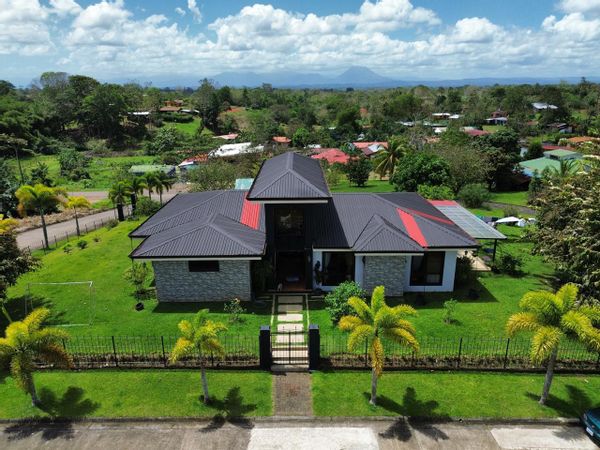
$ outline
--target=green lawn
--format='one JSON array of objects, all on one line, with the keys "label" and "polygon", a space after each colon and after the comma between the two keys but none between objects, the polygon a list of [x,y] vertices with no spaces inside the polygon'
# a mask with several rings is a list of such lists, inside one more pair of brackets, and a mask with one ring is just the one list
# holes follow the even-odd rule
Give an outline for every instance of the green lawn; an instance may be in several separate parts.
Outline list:
[{"label": "green lawn", "polygon": [[388,180],[382,180],[370,179],[364,187],[351,186],[347,179],[344,176],[341,181],[336,185],[331,187],[331,192],[361,192],[365,193],[370,192],[394,192],[394,186],[390,184]]},{"label": "green lawn", "polygon": [[[201,119],[198,117],[194,117],[194,121],[186,123],[166,122],[165,125],[167,127],[172,127],[182,132],[191,136],[195,136],[199,127],[201,123]],[[212,135],[212,132],[206,128],[203,128],[202,134]]]},{"label": "green lawn", "polygon": [[[135,228],[140,222],[125,222],[110,230],[103,228],[84,236],[89,246],[82,251],[71,242],[72,251],[69,255],[63,251],[64,243],[56,250],[41,256],[42,269],[22,276],[17,285],[9,290],[9,306],[16,319],[22,317],[24,303],[22,297],[27,292],[27,284],[31,282],[52,282],[93,281],[95,294],[94,321],[92,326],[74,326],[67,328],[72,335],[98,335],[103,336],[118,335],[135,336],[158,335],[173,336],[178,334],[177,325],[180,320],[190,317],[201,308],[209,308],[213,319],[225,322],[229,328],[228,334],[257,334],[260,325],[269,324],[271,312],[270,302],[261,308],[248,308],[248,312],[242,315],[243,323],[227,324],[229,315],[223,312],[224,303],[182,303],[160,304],[154,299],[146,300],[144,311],[135,311],[134,306],[138,300],[134,299],[132,286],[124,280],[123,273],[132,264],[128,256],[136,243],[131,243],[126,234]],[[36,304],[43,304],[50,307],[53,312],[53,324],[76,324],[87,323],[90,310],[87,288],[79,286],[68,287],[60,286],[31,286],[31,293],[36,299]],[[0,330],[6,324],[0,317]]]},{"label": "green lawn", "polygon": [[461,372],[385,372],[379,381],[377,407],[369,406],[371,372],[341,371],[337,372],[317,372],[312,375],[313,409],[317,416],[395,416],[399,415],[444,418],[454,417],[475,418],[479,417],[502,418],[578,417],[584,410],[600,403],[600,376],[556,375],[547,406],[540,406],[537,401],[542,389],[544,378],[542,374],[512,374]]},{"label": "green lawn", "polygon": [[35,375],[35,381],[42,403],[40,408],[32,407],[29,397],[15,386],[14,381],[9,377],[0,380],[0,419],[39,417],[210,417],[218,415],[225,417],[266,416],[272,415],[271,375],[265,372],[251,371],[207,371],[209,391],[214,400],[211,405],[205,406],[199,398],[202,390],[199,370],[142,370],[134,371],[111,370],[77,372],[40,372]]},{"label": "green lawn", "polygon": [[[552,272],[552,266],[543,262],[540,256],[531,256],[532,243],[519,241],[523,229],[501,225],[498,229],[509,237],[508,241],[498,245],[498,254],[505,252],[522,257],[524,276],[516,278],[510,276],[481,272],[475,285],[458,289],[452,293],[425,293],[425,304],[417,303],[416,293],[407,293],[402,299],[390,299],[388,304],[393,305],[401,302],[413,305],[418,310],[418,316],[412,319],[416,327],[418,338],[446,338],[450,340],[457,340],[461,337],[474,336],[504,337],[506,321],[510,315],[518,311],[518,303],[523,294],[530,290],[546,288],[545,280]],[[310,303],[310,322],[318,324],[323,333],[341,334],[339,330],[332,326],[329,316],[322,302],[314,301]],[[456,311],[456,321],[452,324],[448,324],[443,321],[444,310],[443,303],[451,297],[459,301]],[[470,288],[474,288],[481,294],[478,300],[470,300],[467,295]]]},{"label": "green lawn", "polygon": [[494,133],[505,129],[507,128],[503,125],[485,125],[481,127],[484,131],[488,131]]},{"label": "green lawn", "polygon": [[527,206],[528,192],[526,191],[522,191],[518,192],[506,192],[492,193],[491,196],[490,201],[494,202],[520,206]]}]

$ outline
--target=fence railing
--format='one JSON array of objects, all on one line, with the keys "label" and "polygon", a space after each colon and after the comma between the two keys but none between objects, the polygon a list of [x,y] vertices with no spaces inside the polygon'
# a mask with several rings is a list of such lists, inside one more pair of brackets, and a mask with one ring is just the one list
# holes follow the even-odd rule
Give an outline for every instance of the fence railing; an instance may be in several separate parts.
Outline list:
[{"label": "fence railing", "polygon": [[[392,368],[431,369],[474,369],[497,370],[537,370],[543,367],[533,365],[530,360],[530,341],[526,339],[498,337],[499,338],[474,336],[457,338],[443,338],[427,337],[419,339],[420,347],[419,353],[391,341],[384,341],[386,353],[385,367]],[[348,351],[346,335],[322,334],[320,338],[320,355],[322,367],[341,368],[363,368],[369,366],[368,342],[367,341],[355,352]],[[600,353],[591,351],[576,341],[565,339],[559,346],[556,370],[600,371]]]},{"label": "fence railing", "polygon": [[169,363],[169,356],[178,338],[174,336],[77,336],[63,342],[64,347],[73,359],[75,368],[81,369],[90,368],[104,368],[113,367],[117,368],[154,367],[197,367],[201,365],[215,368],[224,367],[259,367],[258,333],[254,335],[224,335],[219,338],[225,350],[224,357],[219,357],[213,353],[204,354],[196,353],[174,364]]}]

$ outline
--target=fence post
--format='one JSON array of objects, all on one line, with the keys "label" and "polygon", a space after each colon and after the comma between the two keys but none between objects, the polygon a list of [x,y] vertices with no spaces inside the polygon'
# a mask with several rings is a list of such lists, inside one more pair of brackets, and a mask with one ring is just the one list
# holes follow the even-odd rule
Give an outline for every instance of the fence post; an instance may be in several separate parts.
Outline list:
[{"label": "fence post", "polygon": [[309,370],[318,370],[320,363],[320,333],[319,326],[315,324],[309,325],[308,345]]},{"label": "fence post", "polygon": [[168,364],[166,356],[164,341],[164,338],[161,334],[161,342],[163,358],[164,365],[166,368]]},{"label": "fence post", "polygon": [[507,342],[506,347],[504,360],[503,367],[505,369],[507,368],[508,360],[509,348],[510,342],[510,338],[507,338]]},{"label": "fence post", "polygon": [[261,369],[266,370],[270,370],[272,364],[271,341],[271,335],[270,326],[261,326],[259,334],[259,357],[260,365]]},{"label": "fence post", "polygon": [[114,358],[115,362],[115,367],[119,367],[117,354],[115,341],[115,337],[113,336],[111,336],[113,351]]},{"label": "fence post", "polygon": [[459,342],[459,346],[457,363],[457,367],[460,367],[461,358],[463,342],[463,337],[461,337]]}]

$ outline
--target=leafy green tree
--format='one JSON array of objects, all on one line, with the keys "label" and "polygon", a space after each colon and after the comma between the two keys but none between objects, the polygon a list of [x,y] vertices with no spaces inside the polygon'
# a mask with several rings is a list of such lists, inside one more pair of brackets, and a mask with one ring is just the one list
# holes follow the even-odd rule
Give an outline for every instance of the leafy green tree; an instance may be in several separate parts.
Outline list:
[{"label": "leafy green tree", "polygon": [[311,136],[310,132],[306,128],[300,127],[294,133],[292,137],[292,146],[298,148],[305,148],[310,144]]},{"label": "leafy green tree", "polygon": [[38,161],[36,165],[31,169],[29,179],[29,184],[33,185],[38,184],[42,184],[46,186],[52,187],[54,183],[49,174],[49,167],[45,162]]},{"label": "leafy green tree", "polygon": [[455,195],[465,186],[469,184],[485,182],[492,168],[489,159],[489,155],[477,147],[470,144],[458,145],[445,145],[441,143],[435,146],[432,151],[437,155],[443,158],[447,162],[450,177],[448,185],[451,187]]},{"label": "leafy green tree", "polygon": [[219,98],[215,89],[211,82],[206,79],[204,79],[198,89],[194,94],[194,103],[196,108],[199,112],[203,125],[213,131],[217,131],[218,119],[221,104]]},{"label": "leafy green tree", "polygon": [[370,305],[367,305],[365,301],[357,297],[348,298],[348,303],[354,310],[355,315],[344,316],[340,319],[339,328],[350,333],[348,340],[348,350],[353,352],[367,344],[372,368],[370,404],[376,405],[377,389],[377,382],[382,373],[385,359],[385,351],[382,338],[412,348],[415,352],[419,350],[419,344],[415,335],[415,329],[411,322],[405,318],[418,314],[413,307],[402,304],[395,307],[390,307],[386,304],[384,286],[378,286],[373,290]]},{"label": "leafy green tree", "polygon": [[40,402],[35,386],[33,374],[35,370],[37,360],[41,360],[54,365],[56,367],[69,368],[73,365],[71,356],[67,353],[62,344],[70,337],[65,330],[57,328],[43,328],[43,324],[51,314],[47,308],[38,308],[33,311],[23,320],[10,323],[5,332],[5,337],[0,339],[0,359],[8,360],[11,375],[19,387],[31,396],[32,406],[39,406]]},{"label": "leafy green tree", "polygon": [[88,199],[83,196],[75,196],[71,197],[68,197],[67,201],[65,206],[70,209],[73,209],[75,218],[77,235],[78,237],[81,235],[79,223],[78,218],[78,210],[86,209],[90,209],[92,206]]},{"label": "leafy green tree", "polygon": [[59,205],[64,203],[64,197],[66,194],[64,190],[60,188],[56,188],[45,186],[41,184],[32,185],[24,185],[19,188],[15,194],[19,202],[20,211],[24,213],[28,210],[36,210],[40,216],[42,225],[45,247],[49,249],[49,244],[47,230],[45,220],[45,216],[46,212],[53,210]]},{"label": "leafy green tree", "polygon": [[90,159],[73,148],[63,148],[58,155],[58,160],[60,168],[60,174],[75,181],[90,177],[88,170]]},{"label": "leafy green tree", "polygon": [[526,159],[534,159],[539,158],[543,156],[543,149],[542,144],[540,139],[534,139],[529,142],[527,151],[526,155]]},{"label": "leafy green tree", "polygon": [[124,221],[125,219],[123,207],[126,202],[126,200],[131,194],[128,184],[124,181],[119,181],[111,186],[108,194],[111,201],[116,205],[118,217],[118,221]]},{"label": "leafy green tree", "polygon": [[191,184],[191,192],[197,192],[210,190],[233,189],[238,172],[235,166],[224,161],[218,159],[211,160],[206,164],[200,166],[189,173],[188,178]]},{"label": "leafy green tree", "polygon": [[442,186],[447,186],[451,181],[448,163],[438,156],[429,153],[421,152],[414,152],[406,155],[397,166],[396,170],[390,180],[397,191],[415,192],[419,185]]},{"label": "leafy green tree", "polygon": [[17,178],[14,170],[7,160],[0,158],[0,214],[6,215],[15,213],[18,202],[14,194],[18,188]]},{"label": "leafy green tree", "polygon": [[533,364],[546,364],[546,374],[543,390],[539,402],[542,406],[547,401],[552,381],[560,343],[568,336],[581,342],[595,352],[600,351],[600,329],[596,328],[600,323],[600,306],[577,306],[578,288],[573,284],[566,284],[555,293],[544,291],[534,291],[526,293],[520,301],[519,306],[523,311],[512,315],[507,322],[507,332],[511,336],[521,332],[532,332],[530,357]]},{"label": "leafy green tree", "polygon": [[370,173],[373,168],[373,163],[362,154],[358,156],[351,156],[344,168],[348,181],[352,184],[359,187],[364,187],[368,181]]},{"label": "leafy green tree", "polygon": [[347,107],[339,111],[336,118],[337,125],[341,132],[343,132],[347,130],[355,133],[359,133],[361,129],[359,122],[360,118],[360,114],[359,109],[356,105],[351,107]]},{"label": "leafy green tree", "polygon": [[137,208],[137,203],[138,195],[141,196],[143,195],[143,190],[149,188],[144,177],[139,176],[135,176],[128,181],[128,187],[131,194],[130,194],[132,209],[133,213],[135,213]]},{"label": "leafy green tree", "polygon": [[125,270],[124,275],[124,279],[129,282],[134,286],[135,292],[135,296],[139,298],[143,296],[148,278],[150,274],[150,271],[146,262],[141,263],[133,262],[131,266]]},{"label": "leafy green tree", "polygon": [[434,200],[449,200],[454,199],[455,196],[453,192],[449,187],[445,186],[437,186],[423,185],[419,185],[417,191],[420,195],[427,199]]},{"label": "leafy green tree", "polygon": [[156,174],[158,181],[155,187],[156,191],[159,195],[159,199],[161,206],[163,203],[162,196],[165,191],[167,192],[173,187],[174,181],[173,179],[163,172],[159,172]]},{"label": "leafy green tree", "polygon": [[153,191],[158,193],[157,188],[161,181],[158,176],[158,172],[148,172],[143,175],[144,180],[148,191],[148,198],[151,200]]},{"label": "leafy green tree", "polygon": [[145,148],[147,154],[152,155],[159,155],[178,150],[184,147],[187,142],[187,140],[183,133],[171,126],[165,126],[157,131],[153,138],[148,142],[146,143]]},{"label": "leafy green tree", "polygon": [[90,95],[86,96],[83,101],[80,121],[87,131],[90,136],[116,140],[121,138],[124,132],[122,122],[128,111],[128,107],[127,100],[123,94],[122,87],[114,84],[103,84],[97,86]]},{"label": "leafy green tree", "polygon": [[468,208],[480,208],[484,203],[490,199],[490,194],[485,185],[480,183],[474,183],[472,184],[468,184],[462,187],[458,194],[458,199],[465,204]]},{"label": "leafy green tree", "polygon": [[203,361],[207,354],[218,356],[224,355],[224,349],[219,339],[219,334],[227,329],[223,323],[219,322],[215,322],[209,319],[209,309],[203,309],[196,314],[191,322],[187,320],[182,320],[178,326],[182,336],[177,341],[169,357],[169,362],[174,363],[197,352],[200,354],[202,387],[204,392],[203,399],[204,403],[208,404],[210,400],[205,366]]}]

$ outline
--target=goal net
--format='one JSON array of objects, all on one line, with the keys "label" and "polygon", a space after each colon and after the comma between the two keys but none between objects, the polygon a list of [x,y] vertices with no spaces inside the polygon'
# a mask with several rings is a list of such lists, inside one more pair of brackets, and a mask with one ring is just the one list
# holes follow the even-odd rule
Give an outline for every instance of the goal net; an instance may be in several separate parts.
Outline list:
[{"label": "goal net", "polygon": [[26,294],[24,297],[24,313],[26,315],[34,309],[40,307],[45,307],[51,310],[51,320],[54,326],[88,326],[93,324],[95,316],[95,298],[94,285],[92,281],[78,281],[76,282],[46,282],[28,283]]}]

